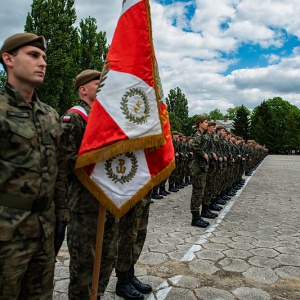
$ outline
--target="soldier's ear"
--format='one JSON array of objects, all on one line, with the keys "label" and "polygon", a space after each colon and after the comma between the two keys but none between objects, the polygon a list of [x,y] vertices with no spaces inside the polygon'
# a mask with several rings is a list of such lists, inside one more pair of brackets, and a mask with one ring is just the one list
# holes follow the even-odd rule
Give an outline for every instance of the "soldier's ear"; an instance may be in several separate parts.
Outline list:
[{"label": "soldier's ear", "polygon": [[5,65],[11,67],[13,64],[13,59],[11,54],[5,52],[5,53],[2,54],[2,60]]}]

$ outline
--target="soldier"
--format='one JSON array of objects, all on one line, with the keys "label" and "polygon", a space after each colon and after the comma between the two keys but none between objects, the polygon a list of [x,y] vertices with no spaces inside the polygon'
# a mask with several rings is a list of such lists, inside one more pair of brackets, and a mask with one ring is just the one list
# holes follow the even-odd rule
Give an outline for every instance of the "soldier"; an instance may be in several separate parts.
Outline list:
[{"label": "soldier", "polygon": [[[90,299],[90,293],[92,282],[94,259],[94,250],[96,241],[99,207],[99,203],[95,197],[88,191],[75,175],[74,170],[78,152],[84,133],[89,113],[96,94],[100,79],[101,72],[93,70],[83,70],[76,78],[74,88],[78,93],[80,100],[79,105],[72,108],[66,112],[62,118],[63,122],[63,129],[67,138],[67,150],[68,178],[69,184],[68,203],[71,213],[71,217],[67,235],[67,240],[70,257],[69,272],[70,270],[70,280],[68,290],[68,297],[73,300],[76,299],[81,300]],[[118,225],[112,214],[106,211],[106,216],[102,249],[101,268],[98,289],[98,300],[104,292],[113,269],[117,253],[117,235]]]},{"label": "soldier", "polygon": [[21,299],[38,300],[52,300],[55,259],[55,243],[57,250],[63,238],[69,215],[66,201],[67,183],[63,166],[64,158],[63,132],[60,125],[59,115],[54,109],[39,100],[35,88],[43,83],[46,67],[45,38],[31,33],[18,33],[6,39],[0,51],[0,60],[7,74],[7,81],[0,90],[0,212],[0,299],[11,300]]},{"label": "soldier", "polygon": [[151,198],[151,191],[127,213],[120,219],[119,224],[118,255],[115,268],[116,270],[117,281],[116,286],[116,294],[121,297],[127,300],[143,300],[144,298],[143,294],[147,294],[152,291],[152,287],[148,284],[142,283],[135,275],[135,265],[141,253],[146,238],[149,214],[149,209]]},{"label": "soldier", "polygon": [[178,169],[179,163],[178,142],[179,134],[177,131],[173,131],[172,134],[172,140],[174,149],[175,161],[175,168],[169,177],[169,191],[172,192],[177,192],[180,190],[176,188],[175,187],[175,183],[177,179]]},{"label": "soldier", "polygon": [[212,198],[214,191],[214,178],[216,174],[217,165],[216,165],[218,158],[215,152],[215,148],[214,135],[216,123],[213,121],[208,121],[207,133],[208,139],[207,146],[205,150],[209,158],[209,164],[208,171],[206,179],[205,191],[204,193],[202,206],[201,217],[213,219],[219,215],[210,210],[219,211],[223,208],[217,204],[214,198]]},{"label": "soldier", "polygon": [[200,115],[196,117],[194,126],[197,130],[193,137],[193,141],[191,143],[191,151],[193,152],[193,156],[190,166],[192,178],[192,194],[191,199],[190,208],[192,215],[192,221],[191,226],[206,228],[210,223],[202,219],[199,212],[200,210],[200,206],[202,203],[204,194],[209,158],[205,150],[207,146],[207,142],[208,138],[204,133],[207,128],[208,124],[206,116]]}]

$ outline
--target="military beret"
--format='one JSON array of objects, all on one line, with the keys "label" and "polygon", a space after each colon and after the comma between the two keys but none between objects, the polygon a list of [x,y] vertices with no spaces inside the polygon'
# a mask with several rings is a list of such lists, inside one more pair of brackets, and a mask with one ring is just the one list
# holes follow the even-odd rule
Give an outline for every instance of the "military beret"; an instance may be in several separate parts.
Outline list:
[{"label": "military beret", "polygon": [[247,143],[254,143],[254,140],[248,140]]},{"label": "military beret", "polygon": [[45,52],[46,46],[45,38],[43,36],[39,36],[33,33],[18,33],[13,35],[5,40],[0,51],[0,58],[2,62],[2,54],[5,53],[10,53],[15,50],[19,49],[21,47],[30,45],[39,48]]},{"label": "military beret", "polygon": [[178,131],[172,131],[172,135],[179,135]]},{"label": "military beret", "polygon": [[207,117],[203,115],[198,115],[195,120],[194,126],[195,128],[198,127],[199,123],[201,123],[205,121],[206,119],[207,121]]},{"label": "military beret", "polygon": [[216,127],[217,132],[218,130],[225,129],[225,127],[221,125],[219,125],[217,126]]},{"label": "military beret", "polygon": [[75,90],[78,90],[79,87],[91,81],[96,79],[100,79],[101,73],[101,72],[94,70],[88,69],[83,71],[79,74],[78,74],[75,80],[74,86]]},{"label": "military beret", "polygon": [[216,122],[212,121],[209,121],[208,124],[208,126],[216,126]]}]

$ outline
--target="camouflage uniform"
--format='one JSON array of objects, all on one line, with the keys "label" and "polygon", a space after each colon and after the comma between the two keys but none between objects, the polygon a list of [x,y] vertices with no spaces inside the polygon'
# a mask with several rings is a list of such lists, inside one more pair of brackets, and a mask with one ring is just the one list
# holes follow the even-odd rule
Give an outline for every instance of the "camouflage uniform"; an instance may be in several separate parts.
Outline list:
[{"label": "camouflage uniform", "polygon": [[[69,289],[68,293],[69,299],[77,299],[79,300],[90,299],[90,293],[92,281],[94,258],[94,248],[96,243],[96,239],[99,208],[100,204],[90,192],[83,186],[74,173],[74,169],[79,148],[82,140],[86,125],[86,121],[76,112],[68,111],[63,118],[63,126],[67,139],[67,153],[69,188],[68,203],[71,214],[71,218],[67,234],[67,240],[70,257],[70,266],[69,264],[70,276]],[[115,220],[112,214],[107,211],[106,216],[103,241],[98,293],[103,294],[108,283],[115,262],[117,249],[117,230],[118,224]],[[90,112],[90,106],[81,100],[79,106],[83,107],[88,115]]]},{"label": "camouflage uniform", "polygon": [[135,265],[140,255],[146,238],[148,222],[149,214],[149,210],[151,198],[151,193],[147,193],[149,194],[140,201],[127,213],[120,219],[119,224],[118,254],[116,265],[116,269],[122,272],[128,271],[132,265]]},{"label": "camouflage uniform", "polygon": [[54,245],[54,234],[55,222],[69,219],[66,200],[67,182],[63,166],[64,150],[62,141],[63,135],[58,114],[53,108],[41,102],[35,93],[31,103],[26,103],[18,91],[7,82],[0,90],[0,222],[0,299],[10,300],[23,299],[34,299],[39,300],[52,299],[55,260]]},{"label": "camouflage uniform", "polygon": [[208,139],[207,135],[202,133],[198,130],[193,136],[193,140],[191,144],[191,150],[193,153],[193,157],[190,166],[192,178],[192,187],[193,185],[190,207],[191,213],[198,213],[200,209],[200,206],[202,203],[205,187],[208,167],[208,163],[204,157]]}]

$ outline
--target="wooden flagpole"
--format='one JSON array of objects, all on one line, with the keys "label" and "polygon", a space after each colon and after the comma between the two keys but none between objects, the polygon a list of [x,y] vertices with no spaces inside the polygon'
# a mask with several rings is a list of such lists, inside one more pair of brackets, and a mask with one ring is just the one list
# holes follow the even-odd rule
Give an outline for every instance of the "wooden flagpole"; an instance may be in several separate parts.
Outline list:
[{"label": "wooden flagpole", "polygon": [[98,287],[100,272],[101,260],[102,254],[102,250],[104,231],[105,221],[106,209],[101,203],[99,209],[98,222],[95,251],[94,264],[92,282],[91,296],[90,300],[95,300],[97,299],[98,291]]}]

